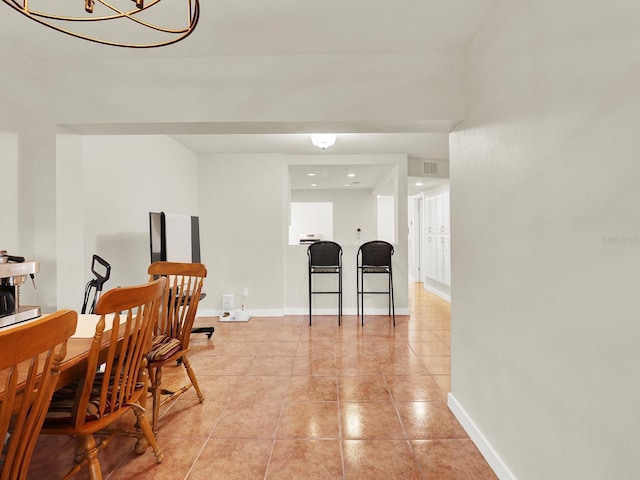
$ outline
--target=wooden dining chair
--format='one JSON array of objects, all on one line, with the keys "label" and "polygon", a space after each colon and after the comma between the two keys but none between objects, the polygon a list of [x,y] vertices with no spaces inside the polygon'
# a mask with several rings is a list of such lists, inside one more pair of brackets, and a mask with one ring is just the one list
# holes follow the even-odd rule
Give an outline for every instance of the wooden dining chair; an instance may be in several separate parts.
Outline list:
[{"label": "wooden dining chair", "polygon": [[[195,373],[188,359],[190,337],[202,291],[203,281],[207,274],[206,266],[199,263],[184,263],[159,261],[151,264],[148,269],[150,278],[167,277],[164,296],[153,337],[153,345],[148,355],[153,407],[152,427],[157,432],[160,407],[177,398],[193,386],[201,403],[205,399],[199,387]],[[162,388],[162,368],[172,362],[178,362],[184,366],[190,382],[173,392]]]},{"label": "wooden dining chair", "polygon": [[[65,478],[75,475],[83,466],[88,465],[90,478],[94,480],[102,479],[98,454],[115,435],[127,433],[115,427],[114,423],[131,410],[137,419],[136,428],[128,433],[145,438],[153,450],[158,464],[164,458],[142,407],[147,394],[146,356],[151,344],[151,333],[156,321],[166,279],[159,279],[144,285],[116,288],[108,291],[101,296],[94,310],[100,316],[90,348],[85,376],[55,392],[41,433],[77,436],[77,448],[73,466]],[[94,435],[101,439],[98,443]]]},{"label": "wooden dining chair", "polygon": [[23,324],[0,331],[0,374],[2,378],[3,393],[0,402],[0,437],[5,442],[0,469],[0,480],[17,480],[26,479],[29,466],[36,442],[55,388],[62,361],[66,354],[66,341],[76,330],[77,313],[70,310],[63,310]]}]

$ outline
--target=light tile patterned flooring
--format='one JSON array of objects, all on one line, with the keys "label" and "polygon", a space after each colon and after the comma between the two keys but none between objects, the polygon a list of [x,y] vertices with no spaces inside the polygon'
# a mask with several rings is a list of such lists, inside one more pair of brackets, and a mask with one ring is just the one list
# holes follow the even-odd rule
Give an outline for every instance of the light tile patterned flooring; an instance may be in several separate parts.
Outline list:
[{"label": "light tile patterned flooring", "polygon": [[[398,316],[395,329],[387,316],[366,316],[363,328],[356,316],[344,316],[341,328],[335,316],[314,316],[311,328],[307,316],[287,316],[283,318],[253,318],[247,323],[221,323],[215,318],[198,318],[199,324],[215,324],[215,333],[209,341],[204,334],[192,335],[190,358],[206,398],[201,405],[192,389],[162,412],[157,439],[165,456],[162,464],[157,464],[150,448],[142,457],[133,453],[133,439],[116,437],[99,456],[104,479],[230,480],[241,479],[401,479],[474,480],[497,479],[446,405],[446,395],[450,388],[450,304],[423,290],[421,284],[410,285],[410,316]],[[73,440],[67,437],[41,436],[30,469],[29,479],[61,479],[73,459]],[[166,384],[182,381],[182,366],[164,374]],[[89,478],[86,467],[75,479]]]}]

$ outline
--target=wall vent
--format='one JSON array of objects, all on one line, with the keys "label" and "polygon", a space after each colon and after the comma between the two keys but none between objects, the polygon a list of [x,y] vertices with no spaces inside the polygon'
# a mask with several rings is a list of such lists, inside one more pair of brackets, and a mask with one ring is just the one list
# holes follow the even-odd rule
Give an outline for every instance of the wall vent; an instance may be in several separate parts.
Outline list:
[{"label": "wall vent", "polygon": [[428,175],[437,175],[438,173],[438,164],[435,162],[426,162],[426,160],[423,164],[423,174]]}]

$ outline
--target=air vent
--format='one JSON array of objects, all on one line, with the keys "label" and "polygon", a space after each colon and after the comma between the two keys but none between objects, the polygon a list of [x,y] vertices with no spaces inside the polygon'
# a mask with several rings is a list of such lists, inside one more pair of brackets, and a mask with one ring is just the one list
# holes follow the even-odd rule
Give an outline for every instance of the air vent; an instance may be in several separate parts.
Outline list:
[{"label": "air vent", "polygon": [[437,175],[438,173],[437,169],[438,165],[436,162],[424,162],[423,167],[423,174],[428,175]]}]

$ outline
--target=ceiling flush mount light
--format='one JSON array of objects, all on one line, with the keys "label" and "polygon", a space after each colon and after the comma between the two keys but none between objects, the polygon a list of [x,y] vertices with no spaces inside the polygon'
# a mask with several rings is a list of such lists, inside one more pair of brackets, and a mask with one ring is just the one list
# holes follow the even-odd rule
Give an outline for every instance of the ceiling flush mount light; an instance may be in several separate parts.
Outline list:
[{"label": "ceiling flush mount light", "polygon": [[[83,0],[59,0],[52,2],[48,0],[1,0],[7,5],[31,19],[43,25],[58,31],[81,39],[112,46],[135,48],[149,48],[169,45],[182,40],[192,33],[198,23],[200,10],[199,0]],[[45,11],[52,8],[56,10]]]},{"label": "ceiling flush mount light", "polygon": [[337,137],[336,134],[311,134],[311,142],[316,146],[324,150],[325,149],[330,147],[334,145]]}]

